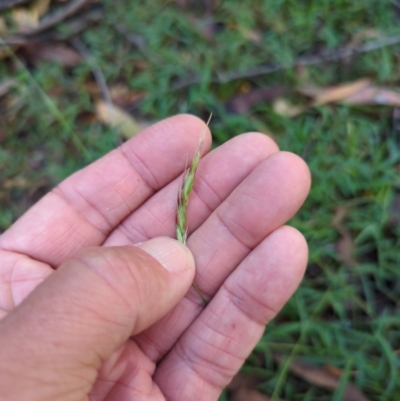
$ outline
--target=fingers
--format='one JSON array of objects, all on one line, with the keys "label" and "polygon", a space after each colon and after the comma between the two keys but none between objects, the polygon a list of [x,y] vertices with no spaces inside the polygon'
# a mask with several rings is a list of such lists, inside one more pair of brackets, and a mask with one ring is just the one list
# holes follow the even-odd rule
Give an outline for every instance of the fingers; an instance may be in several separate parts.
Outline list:
[{"label": "fingers", "polygon": [[229,275],[250,251],[272,232],[283,225],[294,216],[305,200],[308,194],[310,186],[310,176],[308,168],[304,161],[294,154],[284,152],[280,152],[272,155],[257,167],[250,175],[188,240],[188,245],[196,256],[196,263],[197,267],[196,282],[200,289],[211,298]]},{"label": "fingers", "polygon": [[95,380],[98,370],[104,361],[131,336],[143,330],[160,318],[182,298],[191,284],[194,274],[194,261],[189,249],[170,238],[157,238],[142,244],[138,247],[100,248],[89,248],[67,261],[54,273],[28,296],[23,303],[0,322],[0,342],[2,346],[0,365],[0,399],[37,400],[85,399]]},{"label": "fingers", "polygon": [[[253,133],[247,133],[234,138],[205,156],[200,162],[189,204],[188,212],[189,234],[198,228],[209,216],[227,197],[251,172],[259,163],[272,154],[278,152],[278,147],[272,140],[263,134]],[[179,177],[153,196],[126,219],[106,240],[105,245],[110,246],[130,244],[160,236],[175,236],[175,229],[177,196],[183,177]]]},{"label": "fingers", "polygon": [[172,401],[190,398],[190,394],[196,394],[196,400],[217,400],[220,393],[237,372],[261,337],[267,324],[283,306],[298,286],[303,275],[307,260],[307,245],[300,233],[289,227],[282,227],[274,232],[257,246],[253,252],[245,259],[221,287],[206,309],[185,333],[158,367],[155,377],[156,382],[167,399]]},{"label": "fingers", "polygon": [[[307,196],[310,185],[310,175],[307,167],[301,159],[291,153],[281,152],[272,155],[261,163],[253,171],[188,239],[188,245],[196,258],[196,273],[195,282],[208,299],[212,298],[228,277],[251,251],[275,230],[287,222],[298,210]],[[152,360],[157,361],[165,355],[203,309],[201,301],[195,291],[191,290],[188,294],[171,313],[136,339],[142,349]]]},{"label": "fingers", "polygon": [[71,176],[52,192],[46,196],[6,232],[0,238],[0,249],[22,253],[53,266],[57,266],[79,249],[88,246],[101,245],[110,232],[127,216],[154,193],[174,179],[185,169],[187,162],[192,157],[201,136],[205,135],[203,154],[209,148],[211,140],[209,130],[200,119],[187,115],[180,115],[163,121],[151,127],[88,167]]}]

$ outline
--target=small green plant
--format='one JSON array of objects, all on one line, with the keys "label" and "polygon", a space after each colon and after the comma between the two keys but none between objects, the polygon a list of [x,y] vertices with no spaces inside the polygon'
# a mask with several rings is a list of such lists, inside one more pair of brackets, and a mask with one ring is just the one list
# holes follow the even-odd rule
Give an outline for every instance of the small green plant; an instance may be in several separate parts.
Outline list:
[{"label": "small green plant", "polygon": [[[190,166],[186,171],[184,175],[180,189],[178,193],[177,209],[176,222],[176,234],[177,238],[181,243],[186,244],[188,228],[187,227],[187,209],[188,207],[190,194],[192,190],[197,169],[200,160],[201,154],[201,148],[204,141],[204,134],[200,140],[195,152],[192,162]],[[207,301],[202,293],[199,289],[197,285],[193,281],[193,286],[205,305],[207,305]]]}]

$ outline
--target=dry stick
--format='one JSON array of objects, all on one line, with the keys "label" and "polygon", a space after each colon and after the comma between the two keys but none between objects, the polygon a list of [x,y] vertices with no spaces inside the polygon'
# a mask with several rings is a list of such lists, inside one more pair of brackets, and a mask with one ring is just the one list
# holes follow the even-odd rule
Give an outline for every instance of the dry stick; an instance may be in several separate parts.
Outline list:
[{"label": "dry stick", "polygon": [[[246,71],[235,71],[217,74],[217,78],[212,79],[209,83],[215,83],[220,84],[227,83],[234,80],[244,78],[250,78],[273,73],[294,68],[300,66],[309,66],[338,61],[354,55],[370,52],[384,47],[388,47],[396,45],[400,43],[400,35],[388,37],[379,40],[373,41],[357,47],[341,48],[336,51],[319,55],[316,55],[301,57],[295,60],[291,63],[280,65],[266,65],[252,68]],[[189,80],[179,82],[171,88],[171,91],[177,91],[193,84],[203,83],[202,77],[196,77]]]},{"label": "dry stick", "polygon": [[32,43],[33,44],[53,41],[65,41],[78,34],[88,27],[88,25],[99,21],[103,18],[103,12],[100,8],[96,8],[84,13],[76,15],[74,18],[64,22],[65,34],[54,30],[49,32],[43,32],[36,35],[26,36],[9,36],[3,39],[3,43],[12,46],[24,46]]},{"label": "dry stick", "polygon": [[[204,141],[204,134],[200,140],[191,164],[189,168],[185,173],[183,179],[182,184],[178,193],[176,224],[176,235],[179,242],[186,244],[188,231],[187,220],[187,211],[190,194],[192,190],[197,169],[200,160],[201,152],[201,148]],[[192,284],[206,307],[207,301],[194,281]],[[207,123],[208,126],[211,116]]]},{"label": "dry stick", "polygon": [[85,58],[88,64],[91,69],[92,73],[99,88],[103,99],[109,106],[112,106],[112,101],[110,92],[108,88],[106,80],[102,71],[98,66],[96,61],[84,44],[80,39],[76,38],[71,38],[70,42],[81,55],[81,56]]},{"label": "dry stick", "polygon": [[0,12],[1,10],[5,10],[11,8],[12,8],[15,6],[21,5],[22,4],[27,3],[31,0],[0,0]]},{"label": "dry stick", "polygon": [[92,2],[92,0],[71,0],[66,6],[60,7],[60,9],[54,12],[54,14],[44,17],[39,26],[25,31],[17,35],[3,38],[3,42],[7,43],[11,42],[17,38],[23,37],[27,37],[31,36],[36,35],[53,27],[59,23],[70,17],[78,12],[82,8]]},{"label": "dry stick", "polygon": [[54,26],[68,18],[76,13],[85,6],[90,3],[90,0],[72,0],[67,6],[63,7],[56,13],[46,18],[44,18],[40,25],[36,28],[34,28],[26,32],[24,32],[24,36],[34,35],[44,31]]}]

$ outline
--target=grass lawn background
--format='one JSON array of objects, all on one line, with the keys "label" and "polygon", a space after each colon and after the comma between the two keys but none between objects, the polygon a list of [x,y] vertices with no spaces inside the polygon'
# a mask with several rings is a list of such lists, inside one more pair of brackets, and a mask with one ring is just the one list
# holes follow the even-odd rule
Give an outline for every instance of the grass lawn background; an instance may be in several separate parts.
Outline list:
[{"label": "grass lawn background", "polygon": [[[242,132],[257,130],[271,134],[282,149],[297,153],[306,160],[312,172],[313,186],[307,202],[291,223],[306,235],[310,249],[309,268],[300,289],[266,331],[263,338],[243,369],[245,374],[258,378],[259,392],[289,401],[306,400],[346,400],[346,384],[351,381],[371,400],[400,400],[400,266],[399,249],[400,227],[400,126],[393,107],[374,105],[352,106],[335,103],[308,108],[295,117],[280,114],[268,98],[252,102],[242,96],[263,88],[275,87],[288,102],[303,106],[308,102],[296,89],[307,84],[321,87],[355,81],[367,77],[377,85],[393,89],[400,88],[400,46],[383,46],[373,51],[316,65],[281,69],[272,73],[252,76],[246,73],[259,66],[272,65],[288,66],[299,59],[400,34],[400,2],[381,0],[285,0],[175,1],[157,0],[136,2],[104,0],[98,7],[102,15],[100,23],[90,25],[77,36],[88,57],[71,68],[53,61],[31,62],[23,51],[0,63],[0,83],[11,76],[18,82],[7,99],[0,99],[0,232],[4,230],[33,203],[62,179],[120,144],[122,139],[117,129],[107,127],[94,117],[95,103],[93,69],[101,70],[109,87],[122,86],[141,98],[124,104],[125,109],[141,121],[154,121],[179,113],[191,113],[206,119],[212,111],[211,128],[216,146]],[[298,377],[290,367],[299,361],[323,368],[328,365],[340,370],[338,385],[329,390],[314,381]],[[220,400],[231,400],[230,391],[225,391]],[[238,110],[237,99],[244,101],[246,108]],[[241,74],[240,78],[232,80],[232,72]],[[56,28],[62,34],[63,24]]]}]

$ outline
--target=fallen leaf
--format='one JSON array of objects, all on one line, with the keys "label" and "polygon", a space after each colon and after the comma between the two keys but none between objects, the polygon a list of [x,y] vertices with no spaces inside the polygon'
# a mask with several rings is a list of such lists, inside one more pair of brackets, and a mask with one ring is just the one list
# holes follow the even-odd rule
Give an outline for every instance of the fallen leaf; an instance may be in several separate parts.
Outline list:
[{"label": "fallen leaf", "polygon": [[23,33],[25,31],[38,27],[40,18],[46,13],[48,9],[50,4],[50,0],[36,0],[28,7],[20,7],[16,8],[11,11],[11,16],[18,29],[18,31]]},{"label": "fallen leaf", "polygon": [[[326,364],[324,368],[327,372],[331,373],[332,375],[338,378],[340,378],[343,373],[343,369],[337,367],[330,364]],[[354,377],[358,374],[356,373],[358,372],[354,371],[352,373],[351,371],[351,376]]]},{"label": "fallen leaf", "polygon": [[273,108],[275,112],[276,113],[285,117],[289,117],[290,118],[295,117],[301,114],[307,110],[307,108],[302,106],[294,105],[285,99],[281,98],[278,98],[273,104]]},{"label": "fallen leaf", "polygon": [[66,67],[71,67],[77,65],[82,61],[82,57],[77,51],[70,47],[65,44],[61,43],[57,44],[42,44],[38,46],[31,46],[27,47],[27,51],[34,57],[39,60],[50,61],[60,64]]},{"label": "fallen leaf", "polygon": [[342,103],[350,105],[383,105],[387,106],[400,107],[400,91],[377,86],[372,84],[368,79],[362,79],[351,83],[349,83],[336,86],[324,87],[320,87],[313,85],[304,85],[298,88],[297,87],[297,92],[314,99],[313,104],[314,106],[330,103]]},{"label": "fallen leaf", "polygon": [[[340,378],[331,373],[324,367],[303,363],[294,359],[289,366],[292,373],[314,385],[320,387],[331,390],[335,390],[339,384]],[[343,393],[343,401],[370,401],[356,386],[350,383],[346,387]],[[282,356],[275,355],[275,359],[279,362],[283,360]]]},{"label": "fallen leaf", "polygon": [[236,374],[228,385],[227,388],[232,391],[238,390],[238,389],[243,387],[250,388],[254,388],[256,387],[264,381],[255,376],[249,375],[244,374],[239,372],[240,373]]},{"label": "fallen leaf", "polygon": [[360,79],[360,80],[353,82],[331,87],[326,88],[315,97],[314,101],[314,105],[318,106],[330,103],[340,102],[359,92],[370,85],[370,80],[366,79]]},{"label": "fallen leaf", "polygon": [[[261,393],[254,388],[263,382],[263,380],[257,377],[238,373],[227,387],[230,393],[230,401],[272,401],[270,397]],[[285,401],[283,400],[279,400],[275,398],[274,401]]]},{"label": "fallen leaf", "polygon": [[355,105],[382,105],[400,107],[400,92],[371,85],[364,88],[348,97],[344,101],[345,103]]},{"label": "fallen leaf", "polygon": [[96,103],[96,113],[100,121],[112,127],[116,128],[124,139],[128,139],[139,133],[143,129],[141,125],[128,113],[114,105],[107,104],[107,103],[101,100]]},{"label": "fallen leaf", "polygon": [[121,84],[117,84],[109,88],[110,95],[112,100],[114,104],[120,107],[128,106],[139,99],[143,97],[144,93],[143,92],[135,91],[130,90],[129,88]]},{"label": "fallen leaf", "polygon": [[271,102],[281,95],[284,91],[284,87],[278,86],[268,86],[268,87],[252,90],[246,93],[238,95],[234,97],[227,103],[227,107],[229,111],[236,113],[243,113],[247,111],[252,107],[258,104]]}]

